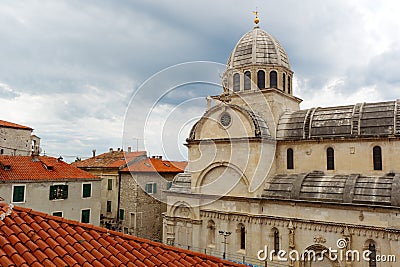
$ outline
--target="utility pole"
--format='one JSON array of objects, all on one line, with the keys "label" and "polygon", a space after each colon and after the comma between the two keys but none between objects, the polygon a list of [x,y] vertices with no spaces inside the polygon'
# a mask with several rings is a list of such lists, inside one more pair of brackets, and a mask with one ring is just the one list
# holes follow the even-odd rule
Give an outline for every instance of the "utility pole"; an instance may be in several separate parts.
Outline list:
[{"label": "utility pole", "polygon": [[218,233],[224,237],[224,241],[222,243],[224,244],[223,259],[226,259],[226,247],[228,243],[227,242],[227,237],[231,235],[231,232],[222,231],[218,231],[220,232]]}]

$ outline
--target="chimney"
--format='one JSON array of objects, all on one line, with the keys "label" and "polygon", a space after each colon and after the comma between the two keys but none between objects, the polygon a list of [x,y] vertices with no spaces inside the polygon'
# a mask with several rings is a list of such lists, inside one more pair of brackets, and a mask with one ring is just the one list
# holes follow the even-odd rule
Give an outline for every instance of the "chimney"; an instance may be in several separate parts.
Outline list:
[{"label": "chimney", "polygon": [[128,147],[128,153],[131,153],[132,151],[132,147]]},{"label": "chimney", "polygon": [[162,160],[162,156],[158,156],[159,159]]},{"label": "chimney", "polygon": [[119,148],[117,149],[118,153],[121,149]]},{"label": "chimney", "polygon": [[33,163],[34,162],[39,161],[39,157],[40,149],[38,145],[36,145],[33,150],[31,155]]},{"label": "chimney", "polygon": [[92,157],[94,158],[96,155],[96,149],[93,149],[92,152]]},{"label": "chimney", "polygon": [[111,148],[110,147],[109,152],[113,152],[113,148]]}]

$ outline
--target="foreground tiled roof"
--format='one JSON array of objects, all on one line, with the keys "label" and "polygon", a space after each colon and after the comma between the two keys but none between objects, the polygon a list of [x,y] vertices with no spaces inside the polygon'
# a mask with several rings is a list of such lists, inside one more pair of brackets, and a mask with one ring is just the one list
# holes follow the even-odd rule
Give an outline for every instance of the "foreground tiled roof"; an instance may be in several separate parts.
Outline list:
[{"label": "foreground tiled roof", "polygon": [[33,130],[32,128],[25,126],[14,123],[1,120],[0,121],[0,127],[4,127],[11,128],[20,129]]},{"label": "foreground tiled roof", "polygon": [[32,180],[55,180],[78,179],[97,179],[97,177],[91,174],[62,161],[52,157],[40,156],[36,159],[34,159],[30,156],[8,156],[0,155],[0,181]]},{"label": "foreground tiled roof", "polygon": [[118,168],[124,165],[128,162],[131,161],[140,156],[146,156],[146,152],[144,151],[133,152],[115,151],[109,151],[111,152],[104,153],[94,157],[81,161],[73,163],[71,164],[80,168]]},{"label": "foreground tiled roof", "polygon": [[[112,231],[106,229],[61,218],[19,207],[14,207],[13,211],[0,222],[0,266],[22,266],[26,267],[55,266],[69,267],[90,266],[149,266],[177,266],[181,267],[188,266],[243,266],[210,256],[173,247]],[[4,213],[8,210],[8,206],[0,203],[0,213]]]},{"label": "foreground tiled roof", "polygon": [[183,172],[187,166],[187,162],[173,161],[169,161],[163,160],[160,158],[147,158],[135,163],[121,170],[123,172],[145,172],[172,173],[176,173]]}]

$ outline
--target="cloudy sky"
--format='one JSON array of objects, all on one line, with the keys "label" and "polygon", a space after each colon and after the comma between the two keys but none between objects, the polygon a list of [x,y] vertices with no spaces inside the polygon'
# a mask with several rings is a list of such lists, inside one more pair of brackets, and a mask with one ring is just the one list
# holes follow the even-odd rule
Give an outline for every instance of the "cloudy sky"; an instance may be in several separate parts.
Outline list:
[{"label": "cloudy sky", "polygon": [[[301,0],[240,1],[236,0],[201,1],[167,0],[80,1],[27,0],[23,1],[0,0],[0,119],[27,125],[35,129],[34,133],[42,138],[42,149],[52,156],[62,155],[67,161],[90,156],[94,148],[99,154],[111,147],[132,146],[135,151],[138,143],[140,150],[147,149],[150,155],[162,154],[176,160],[184,159],[186,151],[180,144],[184,141],[191,124],[203,113],[205,106],[204,96],[221,91],[213,79],[207,83],[194,83],[178,87],[166,94],[158,94],[155,89],[146,91],[151,84],[145,82],[155,74],[179,63],[195,61],[210,61],[224,64],[239,38],[253,27],[253,10],[257,7],[260,13],[260,27],[275,36],[287,50],[295,75],[294,94],[304,100],[302,107],[338,105],[372,101],[392,100],[400,97],[400,2],[395,0],[376,1],[372,0]],[[142,106],[152,103],[162,95],[165,101],[150,115]],[[157,129],[169,128],[177,129],[174,134],[164,133],[163,144],[155,138]],[[138,129],[123,138],[123,129],[127,124]],[[173,74],[193,75],[179,66]],[[172,84],[157,83],[163,93]],[[159,118],[168,116],[168,123],[160,123]],[[184,106],[184,112],[176,112],[176,106]],[[147,130],[140,126],[146,120]]]}]

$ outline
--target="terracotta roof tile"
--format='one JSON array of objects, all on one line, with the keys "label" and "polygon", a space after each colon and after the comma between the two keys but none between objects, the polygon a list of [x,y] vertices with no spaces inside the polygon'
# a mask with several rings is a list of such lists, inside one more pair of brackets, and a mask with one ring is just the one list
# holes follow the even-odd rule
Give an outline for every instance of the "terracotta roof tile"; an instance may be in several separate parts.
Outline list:
[{"label": "terracotta roof tile", "polygon": [[[141,266],[145,267],[154,266],[177,266],[181,267],[190,266],[244,266],[199,253],[189,251],[112,231],[102,228],[53,216],[19,207],[14,207],[12,214],[0,222],[0,266],[68,266],[72,267],[89,266]],[[9,208],[4,204],[0,204],[0,214]]]},{"label": "terracotta roof tile", "polygon": [[170,173],[179,173],[184,171],[187,165],[187,162],[173,161],[169,161],[163,160],[160,158],[146,158],[142,160],[126,167],[121,170],[121,172],[147,172]]},{"label": "terracotta roof tile", "polygon": [[104,153],[88,159],[77,162],[71,164],[75,166],[81,168],[119,168],[134,160],[138,157],[146,157],[146,152],[144,151],[133,152],[115,151]]},{"label": "terracotta roof tile", "polygon": [[0,127],[13,128],[18,129],[33,130],[32,128],[25,126],[10,122],[2,120],[0,120]]},{"label": "terracotta roof tile", "polygon": [[[87,179],[94,180],[99,178],[91,174],[64,162],[52,157],[43,156],[39,156],[37,161],[30,156],[10,156],[0,155],[0,180],[5,181],[34,180],[52,180],[50,181],[59,180],[82,179]],[[10,166],[10,169],[3,168],[2,166]]]}]

